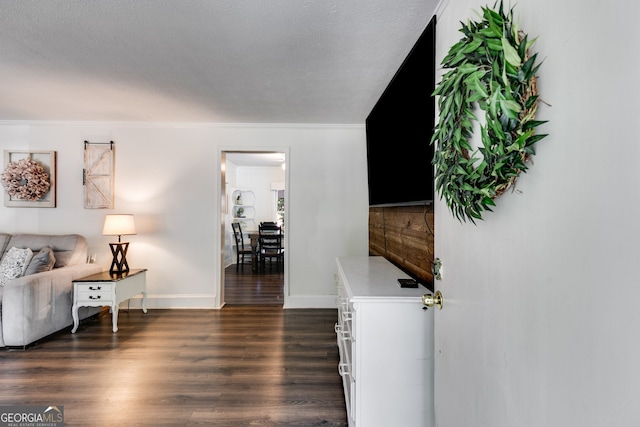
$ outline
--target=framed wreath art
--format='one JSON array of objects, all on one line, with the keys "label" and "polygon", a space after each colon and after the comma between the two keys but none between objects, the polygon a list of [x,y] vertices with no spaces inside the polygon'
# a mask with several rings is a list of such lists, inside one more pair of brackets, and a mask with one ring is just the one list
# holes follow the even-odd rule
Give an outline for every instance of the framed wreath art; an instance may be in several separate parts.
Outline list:
[{"label": "framed wreath art", "polygon": [[[534,144],[548,135],[535,135],[535,129],[546,121],[535,121],[538,102],[537,79],[536,74],[541,64],[537,64],[537,54],[529,54],[535,39],[531,41],[513,20],[513,8],[506,14],[501,1],[498,8],[483,7],[479,22],[470,21],[460,29],[464,37],[450,48],[441,65],[447,70],[432,95],[438,96],[439,119],[430,143],[437,144],[433,160],[435,168],[436,189],[456,218],[462,222],[481,220],[483,211],[490,211],[495,204],[495,199],[514,186],[519,175],[527,170],[527,162],[534,153]],[[476,148],[471,146],[474,123],[479,123],[480,142]],[[480,122],[475,114],[482,111],[485,121]]]},{"label": "framed wreath art", "polygon": [[0,175],[0,180],[5,190],[5,206],[10,207],[56,207],[56,201],[55,185],[56,157],[56,151],[4,151],[5,169]]}]

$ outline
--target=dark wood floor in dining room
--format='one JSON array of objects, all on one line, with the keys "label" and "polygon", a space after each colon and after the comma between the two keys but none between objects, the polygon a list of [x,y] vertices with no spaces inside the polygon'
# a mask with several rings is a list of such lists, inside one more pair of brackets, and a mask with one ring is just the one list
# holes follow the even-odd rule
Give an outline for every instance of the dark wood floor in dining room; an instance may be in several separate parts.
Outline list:
[{"label": "dark wood floor in dining room", "polygon": [[246,264],[237,269],[235,263],[225,269],[225,287],[224,300],[227,305],[277,305],[282,306],[284,301],[283,293],[284,273],[276,268],[271,269],[268,265],[261,271],[253,271],[250,264]]},{"label": "dark wood floor in dining room", "polygon": [[120,311],[118,333],[111,332],[111,315],[107,312],[81,322],[77,334],[71,334],[69,328],[40,341],[26,350],[0,350],[0,405],[63,405],[66,426],[189,426],[193,425],[234,426],[347,426],[343,388],[337,371],[338,357],[334,328],[337,312],[331,309],[285,309],[276,305],[231,305],[219,310],[150,310],[144,315],[140,310]]}]

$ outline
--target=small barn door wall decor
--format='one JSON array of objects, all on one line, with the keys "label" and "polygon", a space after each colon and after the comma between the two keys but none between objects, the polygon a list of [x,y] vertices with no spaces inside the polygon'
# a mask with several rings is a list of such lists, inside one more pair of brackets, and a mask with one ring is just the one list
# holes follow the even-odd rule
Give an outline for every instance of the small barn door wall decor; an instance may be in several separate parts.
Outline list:
[{"label": "small barn door wall decor", "polygon": [[86,141],[84,143],[84,158],[83,181],[85,194],[84,201],[84,207],[90,209],[112,209],[114,206],[114,172],[115,148],[113,140],[107,143],[93,143]]}]

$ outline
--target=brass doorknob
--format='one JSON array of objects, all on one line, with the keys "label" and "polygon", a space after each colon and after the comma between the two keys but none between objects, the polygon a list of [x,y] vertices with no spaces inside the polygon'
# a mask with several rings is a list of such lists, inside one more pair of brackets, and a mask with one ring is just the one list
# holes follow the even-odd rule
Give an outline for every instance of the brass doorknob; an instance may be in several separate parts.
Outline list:
[{"label": "brass doorknob", "polygon": [[443,305],[443,298],[441,293],[438,289],[435,294],[427,294],[423,295],[422,300],[423,305],[427,306],[428,307],[438,306],[439,309],[442,309]]}]

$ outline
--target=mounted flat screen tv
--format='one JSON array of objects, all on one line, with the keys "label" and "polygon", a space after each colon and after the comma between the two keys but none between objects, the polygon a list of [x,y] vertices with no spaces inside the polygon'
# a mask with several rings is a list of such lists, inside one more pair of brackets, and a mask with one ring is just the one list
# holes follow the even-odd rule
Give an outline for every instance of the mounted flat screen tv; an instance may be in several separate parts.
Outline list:
[{"label": "mounted flat screen tv", "polygon": [[434,198],[433,148],[429,143],[434,130],[435,112],[435,98],[431,96],[435,88],[435,75],[436,65],[435,52],[436,20],[434,16],[373,108],[366,120],[366,130],[369,196],[369,206],[406,206],[431,204]]}]

